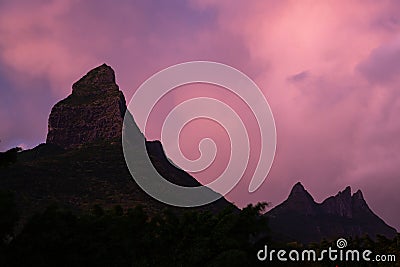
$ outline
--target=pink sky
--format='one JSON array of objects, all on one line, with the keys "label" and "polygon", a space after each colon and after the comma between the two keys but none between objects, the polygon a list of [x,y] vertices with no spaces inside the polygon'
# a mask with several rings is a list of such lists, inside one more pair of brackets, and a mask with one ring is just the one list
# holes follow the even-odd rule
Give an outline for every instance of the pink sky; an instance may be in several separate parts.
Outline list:
[{"label": "pink sky", "polygon": [[[278,142],[275,161],[267,179],[257,192],[249,194],[247,190],[254,162],[250,164],[247,173],[238,186],[228,195],[228,199],[242,206],[249,202],[270,201],[274,205],[285,199],[294,183],[301,181],[318,202],[350,185],[354,191],[361,188],[370,207],[389,224],[400,230],[400,218],[398,214],[400,179],[400,139],[400,121],[395,117],[400,111],[400,6],[397,1],[225,1],[216,0],[194,1],[117,1],[49,0],[0,2],[0,151],[22,144],[26,147],[32,147],[45,140],[47,129],[47,118],[52,106],[71,92],[71,84],[92,68],[105,62],[113,67],[117,76],[117,80],[128,101],[139,85],[151,75],[170,65],[193,60],[217,61],[233,66],[250,76],[262,90],[272,109],[276,121]],[[224,168],[229,152],[226,135],[221,128],[210,122],[198,121],[183,131],[181,141],[188,157],[196,157],[198,140],[206,136],[214,136],[220,149],[215,164],[197,178],[204,181]],[[161,102],[158,108],[160,116],[184,99],[196,96],[213,96],[233,106],[248,123],[249,132],[253,132],[251,112],[230,95],[212,86],[192,86],[192,91],[178,89]],[[161,119],[155,116],[152,133],[147,138],[159,138],[157,127]],[[257,159],[257,148],[251,158]]]}]

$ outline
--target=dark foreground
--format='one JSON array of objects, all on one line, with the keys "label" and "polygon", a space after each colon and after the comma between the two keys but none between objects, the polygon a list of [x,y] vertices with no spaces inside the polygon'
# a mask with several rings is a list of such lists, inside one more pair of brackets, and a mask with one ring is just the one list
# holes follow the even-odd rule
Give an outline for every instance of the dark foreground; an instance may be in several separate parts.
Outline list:
[{"label": "dark foreground", "polygon": [[[1,192],[0,197],[0,233],[2,241],[0,248],[0,266],[152,266],[321,266],[399,266],[399,263],[367,264],[363,262],[355,263],[325,261],[313,263],[281,263],[276,260],[272,262],[260,262],[257,258],[257,252],[267,244],[270,248],[281,249],[295,249],[299,250],[312,248],[319,251],[330,246],[335,246],[335,242],[324,241],[319,244],[311,244],[306,247],[297,243],[281,244],[270,241],[270,237],[265,216],[259,216],[266,204],[245,207],[241,212],[229,207],[217,214],[200,211],[194,211],[178,214],[167,209],[160,211],[159,215],[150,217],[146,213],[140,206],[125,211],[119,206],[104,211],[99,205],[87,211],[77,212],[51,205],[45,210],[32,216],[21,226],[12,193]],[[368,237],[349,240],[348,248],[369,249],[378,254],[395,254],[398,262],[399,256],[400,235],[392,240],[379,236],[375,241]]]}]

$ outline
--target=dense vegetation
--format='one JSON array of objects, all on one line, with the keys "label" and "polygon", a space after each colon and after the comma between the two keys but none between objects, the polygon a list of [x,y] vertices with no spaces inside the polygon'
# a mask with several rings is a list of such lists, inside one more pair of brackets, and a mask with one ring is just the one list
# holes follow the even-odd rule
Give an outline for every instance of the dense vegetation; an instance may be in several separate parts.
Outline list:
[{"label": "dense vegetation", "polygon": [[[179,216],[167,210],[160,212],[160,216],[149,218],[140,206],[125,212],[118,206],[111,210],[104,211],[101,207],[95,206],[90,212],[77,214],[55,206],[48,207],[44,212],[38,213],[28,220],[22,230],[14,236],[11,227],[16,221],[16,217],[2,216],[3,220],[1,224],[2,230],[1,266],[219,266],[223,265],[236,266],[243,266],[250,261],[255,261],[249,255],[254,255],[249,237],[254,237],[264,229],[265,222],[263,218],[258,215],[264,207],[263,203],[255,206],[249,206],[240,212],[228,209],[217,215],[205,212],[189,212]],[[10,195],[2,195],[2,213],[13,213]],[[10,207],[6,211],[3,207]]]},{"label": "dense vegetation", "polygon": [[[78,213],[52,205],[42,212],[37,213],[26,221],[23,227],[17,223],[18,218],[12,194],[1,192],[0,197],[0,234],[2,240],[0,250],[0,266],[158,266],[283,266],[277,262],[259,262],[256,257],[257,251],[267,244],[274,248],[299,249],[306,248],[299,244],[278,244],[271,241],[266,227],[267,223],[265,217],[260,215],[266,204],[250,205],[239,212],[228,208],[217,214],[196,211],[177,215],[167,209],[161,211],[159,216],[149,217],[140,206],[125,212],[119,205],[109,211],[95,205],[89,212]],[[381,237],[374,241],[367,237],[350,240],[349,246],[357,248],[368,248],[377,253],[387,254],[394,253],[399,257],[400,236],[392,240]],[[308,248],[312,247],[319,250],[332,245],[332,242],[324,241],[320,244],[310,244]],[[393,263],[366,265],[362,262],[358,265],[353,263],[339,266],[398,266]],[[301,266],[334,266],[332,262],[322,262],[317,264],[306,263]],[[285,266],[297,266],[291,262]]]},{"label": "dense vegetation", "polygon": [[17,160],[18,151],[19,152],[23,150],[19,147],[17,147],[15,148],[9,149],[8,151],[4,152],[0,152],[0,168],[2,167],[6,167],[16,162]]}]

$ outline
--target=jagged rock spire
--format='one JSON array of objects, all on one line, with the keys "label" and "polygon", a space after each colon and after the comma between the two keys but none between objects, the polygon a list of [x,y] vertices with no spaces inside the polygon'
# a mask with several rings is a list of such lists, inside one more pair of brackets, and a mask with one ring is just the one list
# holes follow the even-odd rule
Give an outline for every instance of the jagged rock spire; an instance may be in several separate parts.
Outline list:
[{"label": "jagged rock spire", "polygon": [[313,198],[305,189],[303,185],[299,182],[298,181],[293,187],[287,200],[287,204],[289,208],[290,209],[296,212],[298,212],[309,215],[315,215],[316,211],[314,205],[315,203]]},{"label": "jagged rock spire", "polygon": [[326,199],[321,203],[316,203],[300,182],[297,182],[293,187],[287,199],[281,204],[272,209],[265,215],[269,217],[272,231],[283,237],[285,241],[320,242],[322,238],[337,238],[339,234],[342,237],[354,237],[366,234],[373,238],[378,234],[383,235],[389,238],[393,238],[396,234],[396,230],[389,226],[372,211],[368,206],[360,189],[352,195],[350,186],[339,192],[337,194]]},{"label": "jagged rock spire", "polygon": [[119,90],[118,86],[115,82],[115,73],[113,69],[109,66],[105,64],[103,64],[95,68],[90,71],[84,76],[72,85],[72,94],[77,95],[94,95],[102,93],[109,93],[118,92]]},{"label": "jagged rock spire", "polygon": [[90,71],[83,77],[73,84],[72,89],[72,94],[65,99],[57,103],[52,109],[48,123],[48,133],[46,142],[66,148],[76,147],[88,143],[94,142],[98,140],[111,140],[121,138],[124,114],[126,110],[126,105],[124,96],[115,82],[115,75],[113,69],[105,64],[104,64]]}]

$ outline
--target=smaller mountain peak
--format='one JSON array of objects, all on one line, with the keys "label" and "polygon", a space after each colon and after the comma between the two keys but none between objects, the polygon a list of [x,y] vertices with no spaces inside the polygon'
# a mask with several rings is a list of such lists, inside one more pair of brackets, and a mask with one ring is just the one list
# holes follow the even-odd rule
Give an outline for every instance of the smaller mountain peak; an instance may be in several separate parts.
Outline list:
[{"label": "smaller mountain peak", "polygon": [[304,191],[304,192],[306,191],[304,187],[301,183],[302,182],[297,182],[293,187],[291,191],[292,192],[300,192]]},{"label": "smaller mountain peak", "polygon": [[364,198],[361,190],[358,190],[357,192],[353,194],[352,198],[356,200],[364,200]]},{"label": "smaller mountain peak", "polygon": [[347,186],[344,190],[339,192],[338,195],[340,195],[344,197],[351,197],[351,187],[349,186]]},{"label": "smaller mountain peak", "polygon": [[289,193],[289,198],[297,198],[299,196],[307,196],[307,198],[311,198],[312,199],[311,195],[308,192],[301,183],[302,182],[297,182],[292,188],[290,194]]},{"label": "smaller mountain peak", "polygon": [[311,196],[300,182],[297,182],[293,187],[286,202],[288,209],[292,210],[292,211],[308,215],[315,215],[316,213],[315,207],[316,203],[314,201],[313,197]]},{"label": "smaller mountain peak", "polygon": [[307,201],[312,201],[313,203],[313,199],[312,197],[300,182],[297,182],[293,187],[289,195],[288,199],[296,200],[296,201],[300,199],[307,199]]},{"label": "smaller mountain peak", "polygon": [[370,214],[373,213],[368,206],[364,198],[361,190],[359,190],[355,193],[354,193],[352,197],[351,197],[353,208],[356,212],[366,212]]},{"label": "smaller mountain peak", "polygon": [[336,195],[328,198],[323,201],[321,205],[322,208],[326,213],[334,215],[343,217],[352,218],[353,214],[352,210],[352,206],[351,187],[347,186],[343,191],[339,191]]},{"label": "smaller mountain peak", "polygon": [[113,69],[105,63],[91,70],[84,76],[72,85],[73,94],[84,95],[96,93],[99,91],[117,91],[119,90],[115,83],[115,73]]}]

